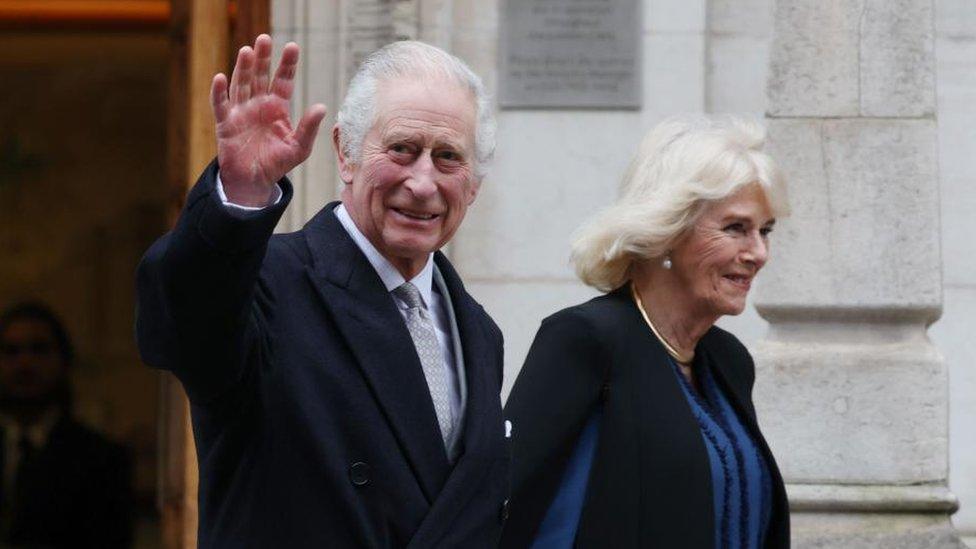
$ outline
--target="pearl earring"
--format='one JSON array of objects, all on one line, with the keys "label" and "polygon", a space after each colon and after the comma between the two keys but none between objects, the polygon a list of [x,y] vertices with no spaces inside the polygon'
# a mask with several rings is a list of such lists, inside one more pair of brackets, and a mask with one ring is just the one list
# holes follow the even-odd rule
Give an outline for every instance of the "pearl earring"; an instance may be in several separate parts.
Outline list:
[{"label": "pearl earring", "polygon": [[666,269],[670,270],[672,267],[672,261],[670,257],[670,255],[666,255],[663,260],[661,264],[664,269]]}]

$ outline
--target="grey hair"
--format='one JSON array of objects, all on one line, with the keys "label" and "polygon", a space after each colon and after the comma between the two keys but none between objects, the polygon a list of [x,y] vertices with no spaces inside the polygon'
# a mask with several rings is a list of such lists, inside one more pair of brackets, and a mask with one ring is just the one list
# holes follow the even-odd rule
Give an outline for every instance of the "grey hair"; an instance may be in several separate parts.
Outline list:
[{"label": "grey hair", "polygon": [[748,184],[759,184],[764,192],[774,216],[786,216],[789,212],[784,178],[771,157],[764,152],[765,128],[757,122],[729,116],[712,118],[701,115],[668,118],[653,128],[643,140],[623,179],[620,196],[615,204],[602,211],[578,230],[574,238],[571,258],[577,274],[584,283],[603,291],[610,291],[630,281],[635,263],[665,256],[673,245],[693,224],[706,203],[723,200]]},{"label": "grey hair", "polygon": [[337,114],[340,144],[345,154],[356,164],[361,160],[363,142],[376,117],[375,102],[378,85],[381,81],[404,76],[449,78],[471,92],[476,106],[475,158],[474,169],[476,177],[482,178],[494,153],[496,127],[490,98],[480,78],[460,59],[434,46],[416,41],[397,41],[383,47],[367,56],[350,82],[345,98]]}]

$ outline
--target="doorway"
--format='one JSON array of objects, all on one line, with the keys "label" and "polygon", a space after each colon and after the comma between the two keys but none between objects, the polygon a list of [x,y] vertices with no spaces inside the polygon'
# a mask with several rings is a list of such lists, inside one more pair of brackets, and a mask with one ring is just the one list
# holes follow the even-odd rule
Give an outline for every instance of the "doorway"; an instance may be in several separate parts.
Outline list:
[{"label": "doorway", "polygon": [[184,393],[170,377],[141,365],[133,338],[135,268],[143,252],[174,221],[186,190],[214,153],[206,91],[213,73],[230,68],[230,53],[270,27],[270,0],[135,0],[127,1],[67,0],[36,2],[0,0],[0,201],[0,308],[26,300],[45,302],[60,316],[75,345],[77,359],[69,374],[74,398],[71,411],[79,420],[127,449],[132,459],[136,548],[196,547],[196,471]]}]

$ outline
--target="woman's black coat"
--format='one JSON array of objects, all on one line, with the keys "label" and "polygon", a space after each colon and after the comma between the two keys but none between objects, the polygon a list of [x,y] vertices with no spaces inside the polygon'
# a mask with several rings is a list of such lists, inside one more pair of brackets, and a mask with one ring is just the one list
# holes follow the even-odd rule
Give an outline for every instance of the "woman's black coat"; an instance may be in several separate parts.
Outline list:
[{"label": "woman's black coat", "polygon": [[[665,349],[647,327],[626,286],[616,291],[561,311],[544,320],[504,410],[513,427],[513,479],[510,513],[503,535],[501,548],[529,548],[561,480],[565,466],[587,418],[602,401],[603,412],[598,441],[576,539],[576,548],[649,548],[712,549],[714,545],[714,516],[710,466],[698,424],[671,368]],[[788,505],[782,478],[758,427],[751,397],[755,366],[745,347],[732,335],[714,326],[702,337],[696,349],[695,368],[708,368],[755,440],[771,472],[773,504],[765,549],[789,548],[789,520]]]}]

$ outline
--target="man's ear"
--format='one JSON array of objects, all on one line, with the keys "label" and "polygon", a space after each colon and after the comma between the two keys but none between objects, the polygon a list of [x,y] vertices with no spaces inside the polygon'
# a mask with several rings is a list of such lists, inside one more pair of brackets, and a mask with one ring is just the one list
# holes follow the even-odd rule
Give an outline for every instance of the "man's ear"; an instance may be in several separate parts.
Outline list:
[{"label": "man's ear", "polygon": [[476,177],[473,181],[468,191],[467,201],[467,205],[470,206],[475,200],[481,187],[482,179],[481,177]]},{"label": "man's ear", "polygon": [[344,183],[351,184],[353,180],[354,172],[353,166],[348,157],[343,150],[340,139],[340,131],[337,123],[333,128],[332,135],[333,146],[336,154],[339,173],[340,177]]}]

